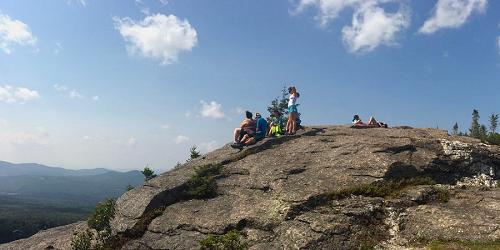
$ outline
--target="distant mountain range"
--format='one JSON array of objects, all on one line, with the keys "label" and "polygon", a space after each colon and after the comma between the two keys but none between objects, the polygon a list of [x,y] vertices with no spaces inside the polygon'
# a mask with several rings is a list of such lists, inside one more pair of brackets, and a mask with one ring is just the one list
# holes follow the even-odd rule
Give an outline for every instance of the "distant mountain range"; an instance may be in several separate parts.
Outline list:
[{"label": "distant mountain range", "polygon": [[76,170],[71,170],[58,167],[51,167],[39,164],[33,163],[22,163],[18,164],[0,161],[0,177],[5,176],[33,175],[40,176],[86,176],[102,174],[115,171],[110,170],[103,168],[88,169]]},{"label": "distant mountain range", "polygon": [[20,197],[32,199],[60,202],[71,202],[81,204],[94,204],[106,198],[119,196],[125,192],[128,185],[137,186],[143,183],[144,177],[140,171],[119,172],[102,168],[79,170],[72,170],[56,167],[51,167],[34,163],[27,163],[17,164],[0,161],[0,195]]}]

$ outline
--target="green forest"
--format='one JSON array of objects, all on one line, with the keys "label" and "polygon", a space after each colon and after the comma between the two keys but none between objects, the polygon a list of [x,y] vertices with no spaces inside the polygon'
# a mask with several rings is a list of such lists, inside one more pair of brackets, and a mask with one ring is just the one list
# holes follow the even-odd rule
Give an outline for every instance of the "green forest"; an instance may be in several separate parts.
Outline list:
[{"label": "green forest", "polygon": [[30,236],[41,230],[63,225],[86,219],[93,209],[93,206],[81,206],[81,204],[74,204],[66,202],[59,202],[55,201],[49,202],[42,200],[15,197],[6,195],[0,197],[0,244]]}]

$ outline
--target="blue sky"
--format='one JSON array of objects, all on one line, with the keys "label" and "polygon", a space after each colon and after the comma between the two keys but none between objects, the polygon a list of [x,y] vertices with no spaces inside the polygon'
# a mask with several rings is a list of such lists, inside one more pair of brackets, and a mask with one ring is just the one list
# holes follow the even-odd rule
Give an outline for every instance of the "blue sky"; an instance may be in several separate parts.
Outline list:
[{"label": "blue sky", "polygon": [[163,171],[186,159],[190,145],[197,145],[204,153],[230,141],[233,128],[239,124],[242,109],[265,113],[266,107],[284,85],[295,84],[301,94],[300,109],[305,124],[346,124],[356,112],[366,119],[371,115],[392,125],[450,128],[456,120],[464,132],[469,125],[472,108],[479,109],[483,123],[487,123],[487,114],[500,113],[499,85],[500,75],[500,2],[483,0],[449,0],[427,1],[393,0],[340,0],[214,1],[176,0],[107,1],[87,0],[36,1],[14,0],[0,2],[0,160],[16,162],[34,162],[70,168],[106,167],[121,170],[142,168],[148,164],[156,170]]}]

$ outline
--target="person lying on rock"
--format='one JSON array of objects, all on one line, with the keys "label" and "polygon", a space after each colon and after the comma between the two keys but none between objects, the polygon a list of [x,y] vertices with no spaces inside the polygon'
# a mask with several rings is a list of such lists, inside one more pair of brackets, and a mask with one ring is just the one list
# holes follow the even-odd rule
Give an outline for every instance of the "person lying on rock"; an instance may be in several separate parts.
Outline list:
[{"label": "person lying on rock", "polygon": [[234,145],[239,144],[245,135],[253,135],[255,132],[255,128],[256,124],[255,120],[252,119],[253,114],[249,111],[246,111],[245,114],[246,118],[241,122],[240,127],[235,129],[234,132]]},{"label": "person lying on rock", "polygon": [[255,133],[249,134],[245,134],[239,142],[240,143],[235,143],[231,145],[234,148],[241,148],[244,146],[248,146],[254,144],[259,141],[265,138],[266,134],[267,134],[268,124],[266,120],[267,119],[262,118],[260,114],[261,113],[256,113],[255,119],[256,123],[256,129]]},{"label": "person lying on rock", "polygon": [[360,115],[355,114],[352,121],[353,127],[381,127],[386,128],[388,127],[387,124],[386,124],[382,122],[378,122],[374,117],[370,117],[368,123],[364,123],[359,116]]}]

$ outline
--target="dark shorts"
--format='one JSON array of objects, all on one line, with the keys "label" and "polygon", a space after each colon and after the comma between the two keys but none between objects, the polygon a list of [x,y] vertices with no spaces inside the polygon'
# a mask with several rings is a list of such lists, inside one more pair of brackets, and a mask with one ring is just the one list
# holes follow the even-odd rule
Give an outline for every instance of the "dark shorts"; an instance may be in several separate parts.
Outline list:
[{"label": "dark shorts", "polygon": [[251,134],[246,131],[247,130],[242,129],[239,136],[239,138],[240,142],[245,135],[246,135],[251,138],[254,137],[254,133]]}]

